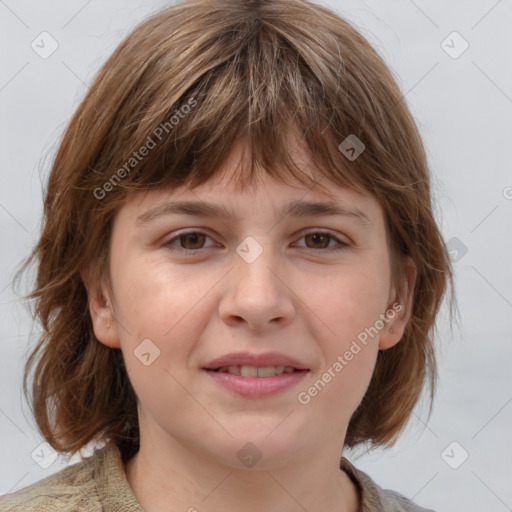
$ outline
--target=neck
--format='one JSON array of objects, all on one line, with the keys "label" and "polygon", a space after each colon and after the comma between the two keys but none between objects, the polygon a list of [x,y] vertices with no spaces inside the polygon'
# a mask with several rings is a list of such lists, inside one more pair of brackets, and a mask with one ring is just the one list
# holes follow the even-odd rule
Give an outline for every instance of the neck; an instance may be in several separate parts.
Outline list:
[{"label": "neck", "polygon": [[221,464],[185,448],[177,442],[172,442],[163,449],[157,443],[145,442],[141,437],[140,451],[125,463],[126,478],[136,498],[146,512],[165,510],[172,512],[196,512],[200,510],[215,510],[255,512],[295,512],[299,511],[318,512],[329,510],[341,512],[358,512],[360,508],[360,498],[357,488],[348,475],[339,468],[339,459],[328,465],[324,458],[314,454],[302,461],[269,469],[241,469]]}]

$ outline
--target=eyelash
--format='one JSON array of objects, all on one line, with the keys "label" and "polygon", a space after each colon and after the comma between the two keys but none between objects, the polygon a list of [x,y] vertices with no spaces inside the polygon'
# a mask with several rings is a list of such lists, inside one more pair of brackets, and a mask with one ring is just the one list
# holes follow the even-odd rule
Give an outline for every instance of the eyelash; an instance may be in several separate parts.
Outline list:
[{"label": "eyelash", "polygon": [[[164,247],[173,252],[188,256],[191,256],[204,249],[189,249],[179,248],[172,245],[172,242],[180,239],[180,237],[192,234],[197,234],[204,235],[211,239],[211,237],[205,233],[200,231],[185,231],[187,232],[182,232],[172,238],[163,244]],[[335,252],[340,252],[349,247],[349,244],[342,241],[331,233],[324,231],[310,231],[305,233],[301,237],[301,239],[308,235],[317,234],[329,237],[332,240],[338,242],[339,246],[337,247],[310,249],[314,251]]]}]

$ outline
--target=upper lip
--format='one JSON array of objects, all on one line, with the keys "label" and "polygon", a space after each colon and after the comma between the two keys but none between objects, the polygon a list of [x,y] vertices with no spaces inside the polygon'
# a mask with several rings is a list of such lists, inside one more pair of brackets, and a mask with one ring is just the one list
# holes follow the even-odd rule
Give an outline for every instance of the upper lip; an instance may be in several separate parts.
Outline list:
[{"label": "upper lip", "polygon": [[261,367],[278,366],[288,366],[300,370],[309,370],[308,366],[293,358],[276,352],[268,352],[259,354],[255,354],[247,352],[237,352],[224,355],[209,362],[202,367],[205,369],[216,369],[228,366],[241,366],[243,365]]}]

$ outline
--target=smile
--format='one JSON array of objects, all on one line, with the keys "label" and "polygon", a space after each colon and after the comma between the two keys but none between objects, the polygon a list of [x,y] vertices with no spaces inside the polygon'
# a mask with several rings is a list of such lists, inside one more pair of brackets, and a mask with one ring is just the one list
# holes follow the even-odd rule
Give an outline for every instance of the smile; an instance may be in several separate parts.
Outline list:
[{"label": "smile", "polygon": [[280,366],[278,367],[260,367],[241,365],[243,366],[235,366],[223,367],[216,369],[203,369],[214,381],[217,384],[222,388],[240,396],[251,398],[255,398],[275,395],[295,387],[309,372],[309,370],[300,370],[289,367]]},{"label": "smile", "polygon": [[260,367],[248,365],[233,365],[229,366],[224,366],[214,370],[223,373],[229,373],[235,375],[240,375],[244,377],[271,377],[276,375],[280,375],[284,373],[292,373],[297,370],[290,366],[272,366]]}]

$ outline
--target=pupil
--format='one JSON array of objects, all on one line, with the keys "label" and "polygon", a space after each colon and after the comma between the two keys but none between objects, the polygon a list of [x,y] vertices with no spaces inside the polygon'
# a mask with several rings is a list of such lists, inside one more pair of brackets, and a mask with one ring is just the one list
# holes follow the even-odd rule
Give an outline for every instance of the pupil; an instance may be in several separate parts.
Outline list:
[{"label": "pupil", "polygon": [[[182,242],[183,240],[186,245],[187,241],[188,238],[188,240],[192,239],[192,245],[195,246],[198,242],[198,237],[202,236],[198,233],[190,233],[182,236]],[[199,244],[200,246],[200,241]]]},{"label": "pupil", "polygon": [[[318,240],[324,238],[325,240],[326,236],[325,235],[316,233],[318,234],[307,235],[310,236],[312,239],[313,237],[313,243],[321,243],[321,240]],[[325,243],[322,245],[325,246]]]}]

